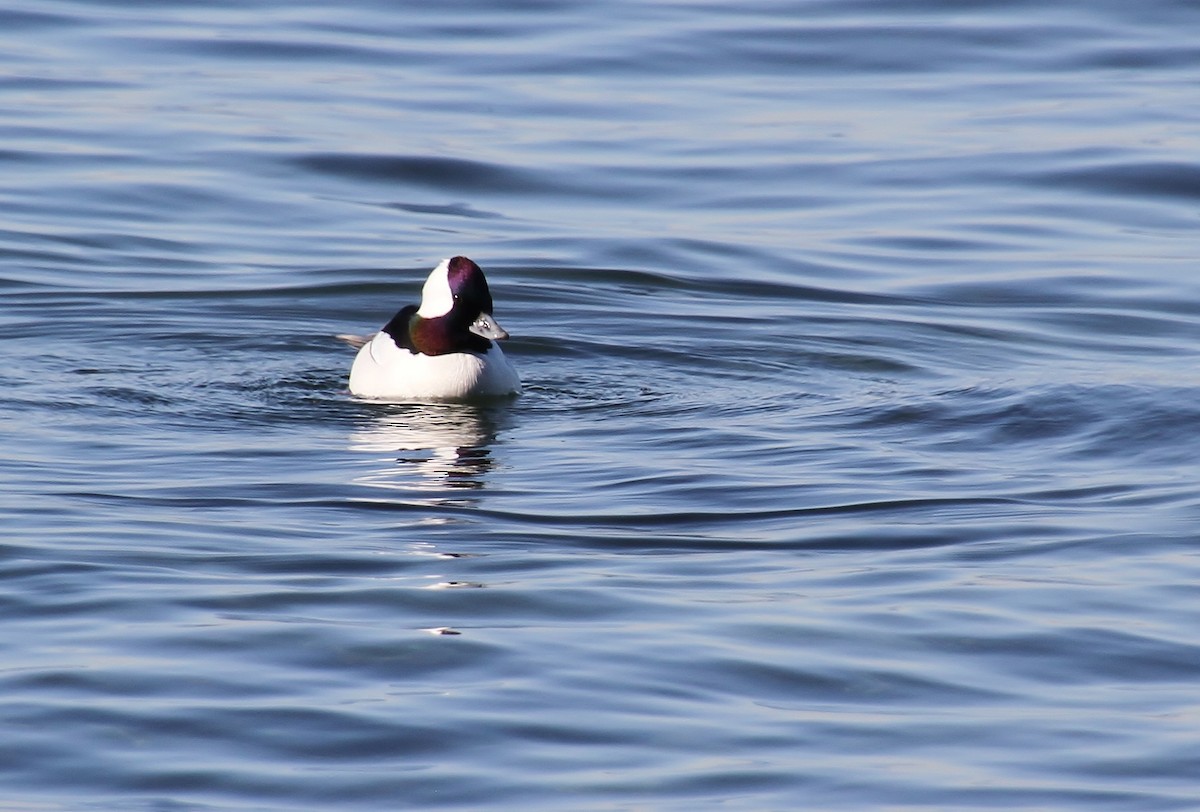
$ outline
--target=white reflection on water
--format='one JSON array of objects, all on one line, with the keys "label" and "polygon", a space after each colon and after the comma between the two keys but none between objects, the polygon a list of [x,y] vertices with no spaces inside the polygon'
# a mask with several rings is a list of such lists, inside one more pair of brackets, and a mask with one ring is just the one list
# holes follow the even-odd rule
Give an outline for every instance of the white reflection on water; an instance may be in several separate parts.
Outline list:
[{"label": "white reflection on water", "polygon": [[389,406],[349,434],[349,446],[354,451],[379,454],[380,469],[356,479],[357,483],[376,487],[410,490],[479,489],[484,487],[486,475],[494,466],[491,448],[505,418],[503,407],[462,404],[409,404]]}]

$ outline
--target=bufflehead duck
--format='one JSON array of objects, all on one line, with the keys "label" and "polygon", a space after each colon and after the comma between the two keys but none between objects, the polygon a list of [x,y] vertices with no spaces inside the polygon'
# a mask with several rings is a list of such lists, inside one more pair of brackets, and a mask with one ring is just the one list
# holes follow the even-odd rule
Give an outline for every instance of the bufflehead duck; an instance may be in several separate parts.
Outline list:
[{"label": "bufflehead duck", "polygon": [[352,394],[363,397],[402,400],[448,400],[520,394],[520,379],[496,342],[509,336],[492,317],[493,303],[485,277],[479,266],[466,257],[459,256],[439,262],[424,284],[420,306],[406,305],[377,333],[362,344],[350,372],[349,387]]}]

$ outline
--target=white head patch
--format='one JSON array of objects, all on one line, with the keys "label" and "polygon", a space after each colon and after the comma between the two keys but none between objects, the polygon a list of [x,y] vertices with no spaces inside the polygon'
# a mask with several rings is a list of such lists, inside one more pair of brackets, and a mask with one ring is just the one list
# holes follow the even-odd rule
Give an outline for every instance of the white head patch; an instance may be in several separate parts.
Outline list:
[{"label": "white head patch", "polygon": [[445,315],[450,312],[454,304],[453,295],[449,285],[448,277],[449,259],[444,259],[432,270],[423,287],[421,304],[417,314],[424,318],[434,318]]}]

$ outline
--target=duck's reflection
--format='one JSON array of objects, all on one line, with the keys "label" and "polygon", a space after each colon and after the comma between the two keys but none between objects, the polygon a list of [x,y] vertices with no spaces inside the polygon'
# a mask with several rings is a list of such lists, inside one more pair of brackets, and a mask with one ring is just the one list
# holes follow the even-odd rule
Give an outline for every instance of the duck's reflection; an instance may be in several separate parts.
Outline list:
[{"label": "duck's reflection", "polygon": [[378,471],[357,480],[363,484],[387,488],[437,490],[448,488],[479,489],[484,487],[486,474],[494,467],[491,448],[501,427],[505,412],[502,406],[485,406],[470,404],[410,404],[380,406],[372,419],[350,434],[350,446],[353,450],[380,454],[379,461],[389,463]]}]

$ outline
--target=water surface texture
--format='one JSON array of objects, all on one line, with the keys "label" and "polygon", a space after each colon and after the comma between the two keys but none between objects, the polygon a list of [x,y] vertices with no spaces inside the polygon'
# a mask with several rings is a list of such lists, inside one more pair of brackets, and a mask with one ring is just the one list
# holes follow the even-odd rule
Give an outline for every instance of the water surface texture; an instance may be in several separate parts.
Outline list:
[{"label": "water surface texture", "polygon": [[[1200,7],[1192,2],[639,2],[176,2],[17,0],[0,13],[0,808],[19,810],[634,810],[1195,809],[1200,798],[1200,213]],[[483,265],[527,393],[511,403],[397,406],[357,401],[345,392],[352,351],[333,336],[373,331],[417,295],[430,267],[456,253]]]}]

